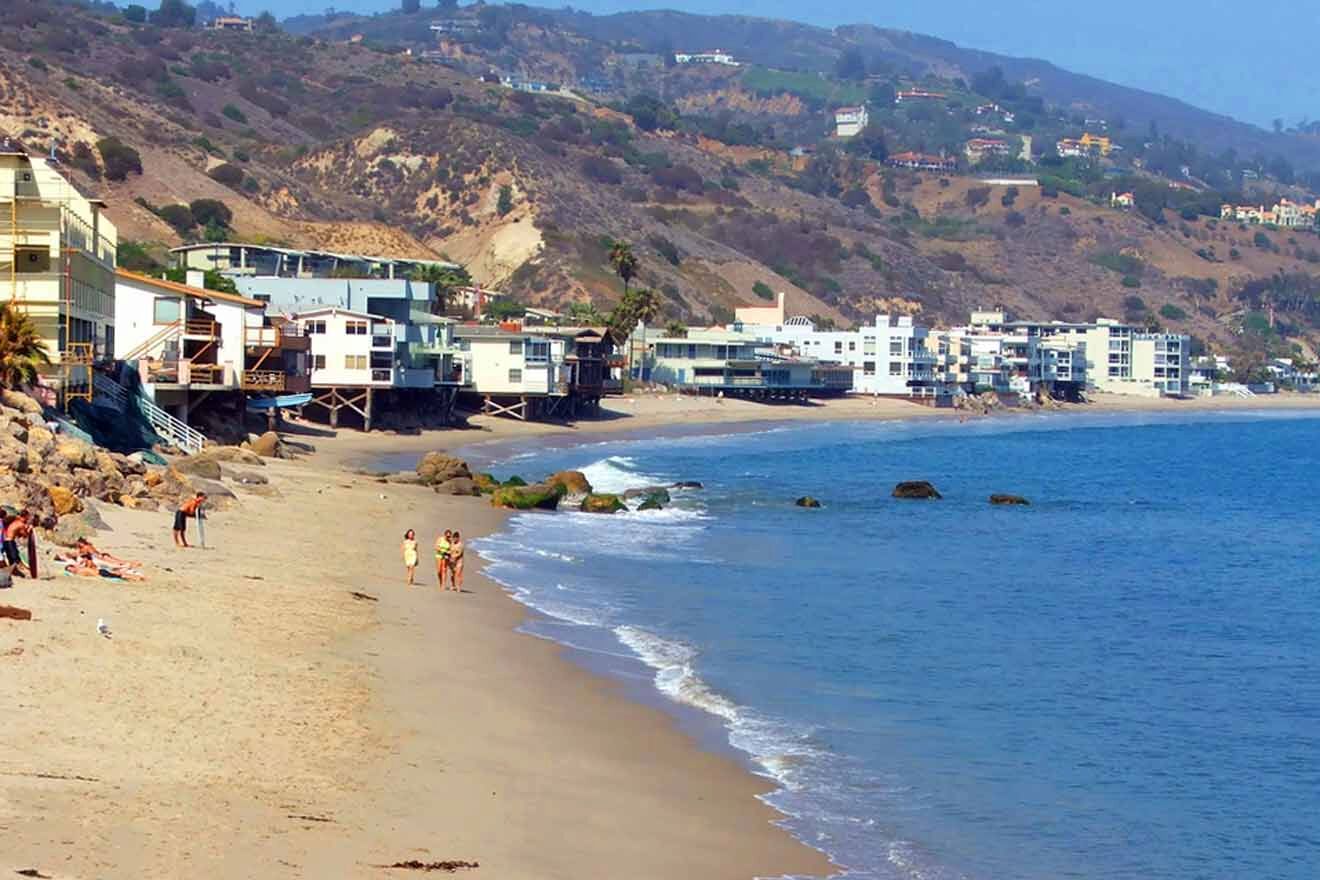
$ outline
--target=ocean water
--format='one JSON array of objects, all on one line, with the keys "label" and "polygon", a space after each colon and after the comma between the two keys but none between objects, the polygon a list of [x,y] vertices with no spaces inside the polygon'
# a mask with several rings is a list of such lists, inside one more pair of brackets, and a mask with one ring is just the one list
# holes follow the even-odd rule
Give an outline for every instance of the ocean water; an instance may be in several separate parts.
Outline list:
[{"label": "ocean water", "polygon": [[[492,470],[534,478],[565,467],[581,468],[602,491],[696,479],[704,489],[677,493],[669,510],[604,517],[567,513],[516,515],[505,532],[476,543],[494,578],[546,616],[532,630],[576,647],[586,661],[642,683],[688,723],[719,737],[779,786],[766,799],[787,814],[790,831],[833,856],[854,878],[1096,878],[1262,878],[1310,880],[1320,874],[1320,469],[1320,420],[1262,415],[1168,418],[1045,416],[969,423],[795,425],[742,434],[629,439],[556,450],[513,453]],[[946,496],[939,502],[896,501],[888,496],[895,482],[928,478]],[[992,491],[1026,495],[1030,508],[993,508],[986,501]],[[822,499],[823,510],[799,510],[791,502],[806,493]]]}]

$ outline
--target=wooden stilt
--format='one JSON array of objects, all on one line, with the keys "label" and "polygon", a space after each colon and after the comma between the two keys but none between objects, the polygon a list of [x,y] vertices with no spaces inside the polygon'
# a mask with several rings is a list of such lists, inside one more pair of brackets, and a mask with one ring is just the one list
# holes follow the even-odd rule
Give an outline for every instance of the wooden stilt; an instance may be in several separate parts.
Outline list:
[{"label": "wooden stilt", "polygon": [[363,414],[364,422],[364,430],[369,433],[372,429],[374,393],[374,388],[368,387],[365,393],[365,409]]}]

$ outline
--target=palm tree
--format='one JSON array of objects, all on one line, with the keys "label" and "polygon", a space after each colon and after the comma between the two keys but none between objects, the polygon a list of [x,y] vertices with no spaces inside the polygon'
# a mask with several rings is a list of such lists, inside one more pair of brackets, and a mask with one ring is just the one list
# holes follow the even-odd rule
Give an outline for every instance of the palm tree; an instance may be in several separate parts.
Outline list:
[{"label": "palm tree", "polygon": [[43,339],[29,315],[22,311],[13,303],[0,303],[0,385],[8,389],[36,383],[40,367],[49,365],[51,361]]},{"label": "palm tree", "polygon": [[411,280],[421,283],[428,283],[434,285],[440,313],[448,312],[450,296],[456,288],[471,286],[472,280],[470,275],[464,267],[451,267],[436,263],[429,263],[416,266],[410,276]]},{"label": "palm tree", "polygon": [[617,275],[623,280],[625,299],[628,293],[630,281],[635,276],[638,266],[638,261],[633,252],[630,244],[620,241],[615,241],[611,247],[608,260],[615,270]]}]

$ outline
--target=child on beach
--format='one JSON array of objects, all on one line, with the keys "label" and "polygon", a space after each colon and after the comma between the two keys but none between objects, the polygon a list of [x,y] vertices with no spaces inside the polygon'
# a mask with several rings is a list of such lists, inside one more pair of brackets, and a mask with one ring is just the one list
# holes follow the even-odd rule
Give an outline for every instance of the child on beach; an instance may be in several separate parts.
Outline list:
[{"label": "child on beach", "polygon": [[173,535],[176,546],[185,548],[189,547],[186,538],[187,518],[196,518],[207,498],[206,492],[197,492],[195,496],[184,503],[176,510],[173,527]]},{"label": "child on beach", "polygon": [[402,544],[403,558],[407,574],[407,584],[412,587],[415,583],[414,578],[415,570],[419,560],[418,547],[414,530],[409,529],[405,534]]},{"label": "child on beach", "polygon": [[451,530],[445,530],[444,534],[437,538],[435,545],[435,553],[438,579],[440,588],[444,591],[449,565],[449,556],[451,549]]},{"label": "child on beach", "polygon": [[459,532],[455,530],[452,535],[449,554],[450,578],[453,591],[462,592],[464,561],[464,543]]}]

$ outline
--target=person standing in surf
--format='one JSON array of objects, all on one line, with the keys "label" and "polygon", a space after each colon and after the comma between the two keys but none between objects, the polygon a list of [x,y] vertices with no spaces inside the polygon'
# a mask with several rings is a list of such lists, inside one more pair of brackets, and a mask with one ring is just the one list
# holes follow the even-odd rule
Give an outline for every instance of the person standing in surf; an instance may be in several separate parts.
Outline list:
[{"label": "person standing in surf", "polygon": [[453,531],[449,557],[451,586],[454,591],[462,593],[464,562],[464,543],[459,532]]},{"label": "person standing in surf", "polygon": [[415,571],[419,561],[418,545],[414,530],[410,529],[405,534],[402,543],[402,553],[407,575],[407,583],[410,587],[415,585]]},{"label": "person standing in surf", "polygon": [[446,579],[449,573],[449,557],[451,549],[451,530],[445,530],[443,534],[437,538],[435,545],[435,554],[439,586],[442,591],[446,588]]}]

